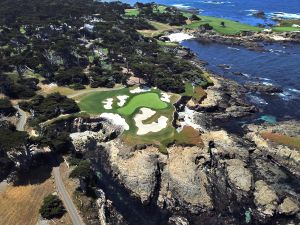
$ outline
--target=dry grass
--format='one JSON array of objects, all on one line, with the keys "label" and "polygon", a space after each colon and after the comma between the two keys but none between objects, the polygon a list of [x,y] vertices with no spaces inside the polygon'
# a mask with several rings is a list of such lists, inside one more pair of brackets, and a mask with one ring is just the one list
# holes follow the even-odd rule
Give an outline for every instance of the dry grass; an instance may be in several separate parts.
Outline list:
[{"label": "dry grass", "polygon": [[[47,179],[45,179],[40,183],[34,184],[30,184],[14,186],[8,186],[4,191],[0,193],[0,225],[36,225],[40,217],[39,210],[42,204],[44,197],[55,192],[54,180],[52,176]],[[33,173],[28,175],[30,182],[35,182],[42,177],[46,177],[50,170],[42,167],[36,169]],[[49,225],[57,225],[61,224],[68,225],[72,225],[72,223],[68,213],[65,213],[63,217],[61,218],[49,221]]]},{"label": "dry grass", "polygon": [[200,132],[194,129],[193,127],[189,126],[184,126],[181,132],[175,135],[175,143],[179,145],[193,145],[197,146],[202,147],[204,146],[202,138]]},{"label": "dry grass", "polygon": [[149,21],[149,22],[152,26],[156,28],[156,30],[139,30],[138,32],[142,34],[143,36],[148,37],[154,37],[163,34],[164,32],[180,28],[177,26],[170,26],[170,25],[157,22],[153,21]]},{"label": "dry grass", "polygon": [[274,142],[278,144],[286,145],[296,149],[300,150],[300,137],[292,137],[285,135],[277,133],[265,132],[264,132],[260,135],[265,139],[267,139]]},{"label": "dry grass", "polygon": [[16,186],[9,186],[4,192],[0,194],[0,225],[36,225],[39,217],[39,209],[42,203],[45,196],[54,192],[53,179],[49,179],[41,184],[36,185]]}]

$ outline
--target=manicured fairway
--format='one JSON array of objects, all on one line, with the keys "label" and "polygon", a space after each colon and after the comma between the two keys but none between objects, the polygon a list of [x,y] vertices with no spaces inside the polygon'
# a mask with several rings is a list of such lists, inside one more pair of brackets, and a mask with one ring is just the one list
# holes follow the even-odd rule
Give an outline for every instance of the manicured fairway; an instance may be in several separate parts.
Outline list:
[{"label": "manicured fairway", "polygon": [[130,101],[123,107],[117,110],[120,114],[128,116],[134,113],[138,108],[145,107],[153,109],[163,109],[168,107],[168,104],[160,100],[159,95],[156,93],[143,93],[145,94],[141,94],[137,95],[130,99]]}]

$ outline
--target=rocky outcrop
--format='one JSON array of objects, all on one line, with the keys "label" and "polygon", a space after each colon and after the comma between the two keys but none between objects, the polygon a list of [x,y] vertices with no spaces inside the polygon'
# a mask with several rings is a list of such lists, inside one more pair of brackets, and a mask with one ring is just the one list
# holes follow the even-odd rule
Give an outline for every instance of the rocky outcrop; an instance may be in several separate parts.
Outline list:
[{"label": "rocky outcrop", "polygon": [[274,42],[300,42],[300,34],[296,32],[284,32],[280,33],[269,31],[271,32],[252,32],[246,31],[236,35],[223,35],[214,31],[200,30],[192,32],[192,33],[195,38],[200,41],[205,42],[211,43],[211,42],[224,44],[229,45],[242,46],[247,48],[251,50],[260,51],[265,51],[263,42],[271,43]]},{"label": "rocky outcrop", "polygon": [[153,196],[154,192],[156,186],[158,181],[157,177],[159,176],[159,157],[164,157],[159,152],[157,148],[153,147],[147,147],[146,149],[138,150],[133,150],[117,142],[112,142],[109,146],[105,147],[108,154],[109,165],[111,172],[126,189],[129,190],[132,195],[137,198],[144,204],[148,204]]},{"label": "rocky outcrop", "polygon": [[189,225],[189,223],[187,219],[183,217],[179,216],[173,216],[169,218],[168,225]]},{"label": "rocky outcrop", "polygon": [[254,201],[256,205],[258,210],[263,216],[270,217],[274,215],[276,211],[278,204],[279,199],[276,193],[273,189],[270,188],[267,183],[261,180],[260,180],[255,183]]},{"label": "rocky outcrop", "polygon": [[207,117],[211,117],[215,119],[222,119],[235,118],[247,116],[253,114],[258,110],[254,106],[247,102],[245,97],[246,89],[240,85],[233,81],[228,80],[223,78],[212,77],[213,83],[214,81],[214,86],[209,87],[206,91],[207,95],[205,99],[196,108],[197,111],[202,111],[207,113]]},{"label": "rocky outcrop", "polygon": [[285,198],[283,202],[279,205],[278,210],[280,214],[289,215],[287,216],[294,215],[299,212],[300,209],[299,208],[298,204],[290,198],[288,197],[286,198]]},{"label": "rocky outcrop", "polygon": [[268,85],[261,83],[248,83],[243,86],[248,90],[252,92],[257,92],[269,94],[275,93],[279,93],[283,92],[282,88],[281,88],[277,86],[272,85]]},{"label": "rocky outcrop", "polygon": [[236,188],[243,191],[248,192],[251,190],[253,180],[253,176],[251,172],[246,168],[246,164],[242,161],[238,159],[232,159],[230,160],[226,160],[227,167],[226,168],[226,169],[230,183]]},{"label": "rocky outcrop", "polygon": [[271,141],[262,137],[262,133],[278,133],[289,136],[298,136],[300,132],[300,126],[299,122],[295,121],[291,121],[289,122],[284,122],[274,125],[267,124],[259,125],[249,125],[245,126],[246,133],[246,138],[252,141],[256,145],[257,151],[259,151],[263,154],[271,158],[278,163],[283,166],[291,172],[300,173],[300,152],[295,148],[284,145],[279,144]]},{"label": "rocky outcrop", "polygon": [[161,189],[159,194],[158,203],[161,207],[165,206],[171,210],[179,210],[181,207],[193,213],[196,213],[213,209],[213,205],[209,188],[209,181],[205,171],[205,167],[209,161],[209,154],[205,150],[198,147],[172,147],[168,149],[169,157],[163,170],[161,176]]},{"label": "rocky outcrop", "polygon": [[96,205],[97,203],[98,211],[98,216],[100,225],[107,225],[106,217],[105,212],[106,199],[104,191],[100,189],[97,189],[95,192],[97,196]]}]

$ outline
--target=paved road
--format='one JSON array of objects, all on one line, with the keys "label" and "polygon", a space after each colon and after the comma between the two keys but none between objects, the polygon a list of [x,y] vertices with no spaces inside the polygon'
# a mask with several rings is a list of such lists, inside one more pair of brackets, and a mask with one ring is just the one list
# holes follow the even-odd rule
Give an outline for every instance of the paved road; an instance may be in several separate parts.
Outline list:
[{"label": "paved road", "polygon": [[25,129],[25,125],[27,121],[27,117],[26,112],[21,109],[20,108],[17,104],[16,106],[13,107],[18,111],[18,112],[20,116],[18,121],[16,125],[16,130],[20,131],[24,131]]},{"label": "paved road", "polygon": [[73,223],[73,225],[84,225],[84,224],[73,202],[71,198],[67,192],[63,183],[60,173],[59,167],[54,167],[53,170],[53,172],[55,180],[56,188],[63,201],[67,211],[69,211],[68,212]]}]

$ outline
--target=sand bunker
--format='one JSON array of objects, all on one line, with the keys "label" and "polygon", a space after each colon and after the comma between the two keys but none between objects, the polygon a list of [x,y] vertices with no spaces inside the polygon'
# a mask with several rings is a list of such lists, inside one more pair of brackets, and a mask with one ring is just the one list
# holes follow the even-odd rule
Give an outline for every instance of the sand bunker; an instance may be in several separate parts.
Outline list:
[{"label": "sand bunker", "polygon": [[171,34],[167,37],[169,38],[171,42],[181,42],[185,40],[192,39],[195,37],[193,36],[188,34],[182,33],[175,33]]},{"label": "sand bunker", "polygon": [[101,102],[104,104],[104,108],[110,110],[108,109],[112,109],[113,99],[114,98],[109,98]]},{"label": "sand bunker", "polygon": [[130,93],[138,93],[149,92],[151,89],[147,87],[143,87],[143,88],[138,87],[132,90],[130,90]]},{"label": "sand bunker", "polygon": [[170,103],[170,98],[171,96],[167,93],[161,93],[161,98],[160,98],[162,101]]},{"label": "sand bunker", "polygon": [[149,124],[143,124],[143,120],[144,121],[149,118],[156,114],[156,112],[148,108],[141,108],[140,110],[141,112],[137,114],[134,118],[135,123],[138,129],[137,134],[138,135],[144,135],[150,132],[157,132],[167,127],[167,124],[168,118],[164,116],[162,116],[158,118],[158,122],[153,122]]},{"label": "sand bunker", "polygon": [[100,117],[108,119],[112,121],[114,125],[121,126],[125,129],[123,130],[129,130],[129,126],[124,118],[119,115],[120,114],[108,113],[102,113],[100,116]]},{"label": "sand bunker", "polygon": [[130,97],[126,95],[121,95],[123,96],[117,96],[118,101],[117,105],[121,107],[125,105],[124,104],[126,103],[126,100]]},{"label": "sand bunker", "polygon": [[195,123],[194,118],[194,117],[197,112],[188,108],[189,107],[185,107],[185,110],[183,112],[179,112],[178,115],[181,120],[180,119],[180,123],[181,127],[177,128],[177,131],[180,132],[183,128],[185,126],[189,126],[195,129],[196,130],[200,130],[204,131],[206,130],[199,125]]}]

